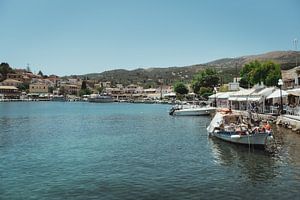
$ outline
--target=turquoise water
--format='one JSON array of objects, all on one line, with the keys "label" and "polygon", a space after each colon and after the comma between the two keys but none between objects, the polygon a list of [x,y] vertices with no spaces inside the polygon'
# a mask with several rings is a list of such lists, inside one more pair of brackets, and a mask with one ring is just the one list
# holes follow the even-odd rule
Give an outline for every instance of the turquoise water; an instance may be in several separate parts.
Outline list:
[{"label": "turquoise water", "polygon": [[270,154],[263,151],[233,145],[209,138],[204,127],[210,122],[210,117],[173,117],[168,115],[169,105],[117,104],[119,103],[105,104],[48,102],[8,102],[0,104],[0,199],[133,199],[268,199],[295,199],[300,196],[300,134],[277,131],[277,137],[282,143],[276,154]]}]

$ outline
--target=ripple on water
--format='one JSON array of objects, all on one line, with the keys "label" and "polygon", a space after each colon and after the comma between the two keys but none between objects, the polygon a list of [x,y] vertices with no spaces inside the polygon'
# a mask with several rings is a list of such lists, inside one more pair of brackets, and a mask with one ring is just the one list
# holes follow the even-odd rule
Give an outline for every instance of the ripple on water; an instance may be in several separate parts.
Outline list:
[{"label": "ripple on water", "polygon": [[125,104],[100,104],[78,103],[30,102],[28,103],[18,103],[0,104],[0,177],[0,199],[133,199],[254,199],[281,199],[290,198],[295,199],[299,194],[300,183],[299,136],[291,133],[283,134],[280,130],[276,130],[283,141],[279,151],[274,154],[269,154],[259,150],[240,147],[209,138],[206,132],[205,125],[210,121],[210,117],[173,117],[168,115],[169,106],[163,105]]}]

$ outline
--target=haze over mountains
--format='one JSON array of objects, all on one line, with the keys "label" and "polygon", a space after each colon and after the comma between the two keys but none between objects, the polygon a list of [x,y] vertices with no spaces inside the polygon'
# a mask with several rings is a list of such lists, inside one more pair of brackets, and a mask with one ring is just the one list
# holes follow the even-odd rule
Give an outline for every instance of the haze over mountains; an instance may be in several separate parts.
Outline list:
[{"label": "haze over mountains", "polygon": [[231,81],[245,64],[255,60],[264,61],[272,61],[281,65],[281,69],[290,69],[296,66],[296,56],[297,58],[299,66],[300,61],[300,51],[275,51],[263,54],[255,55],[251,55],[233,58],[225,58],[202,64],[180,67],[156,68],[141,68],[133,70],[129,70],[121,69],[106,71],[101,73],[94,73],[78,76],[73,74],[73,77],[77,77],[100,80],[101,81],[111,81],[113,84],[120,83],[124,85],[135,84],[140,84],[146,87],[153,87],[158,85],[162,83],[165,84],[172,84],[176,81],[181,80],[185,82],[189,82],[198,71],[208,67],[216,69],[222,75],[222,79],[224,83]]}]

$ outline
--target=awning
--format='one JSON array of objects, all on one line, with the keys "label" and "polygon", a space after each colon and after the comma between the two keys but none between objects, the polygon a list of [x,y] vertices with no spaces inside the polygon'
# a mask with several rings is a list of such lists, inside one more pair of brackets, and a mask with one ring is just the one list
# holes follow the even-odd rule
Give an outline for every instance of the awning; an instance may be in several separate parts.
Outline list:
[{"label": "awning", "polygon": [[[280,96],[280,89],[275,90],[273,93],[272,93],[266,97],[266,99],[279,98],[280,98],[281,94]],[[289,93],[283,90],[282,91],[282,97],[287,97]]]},{"label": "awning", "polygon": [[247,98],[245,97],[229,97],[228,100],[231,101],[247,101]]},{"label": "awning", "polygon": [[300,89],[296,88],[298,89],[287,90],[287,92],[289,95],[300,96]]},{"label": "awning", "polygon": [[248,97],[238,97],[232,96],[231,98],[230,96],[228,100],[231,101],[240,101],[240,102],[244,101],[257,102],[261,100],[261,97],[250,97],[252,96]]},{"label": "awning", "polygon": [[[219,98],[222,96],[223,96],[229,92],[218,92],[218,93],[210,95],[208,98],[210,99]],[[228,96],[229,96],[229,95],[228,94]],[[227,98],[228,98],[228,97],[227,96]]]},{"label": "awning", "polygon": [[249,96],[248,101],[255,102],[259,102],[261,99],[261,97],[250,97]]}]

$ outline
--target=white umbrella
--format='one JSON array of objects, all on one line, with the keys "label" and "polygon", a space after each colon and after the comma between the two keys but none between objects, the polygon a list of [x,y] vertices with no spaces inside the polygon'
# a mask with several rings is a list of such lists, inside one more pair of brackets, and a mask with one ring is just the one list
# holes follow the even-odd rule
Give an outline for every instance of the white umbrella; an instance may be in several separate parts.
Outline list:
[{"label": "white umbrella", "polygon": [[[266,99],[279,98],[280,98],[281,94],[280,93],[280,89],[276,89],[275,91],[268,96],[267,95]],[[287,97],[288,95],[288,93],[286,91],[282,90],[281,89],[282,93],[282,97]]]}]

